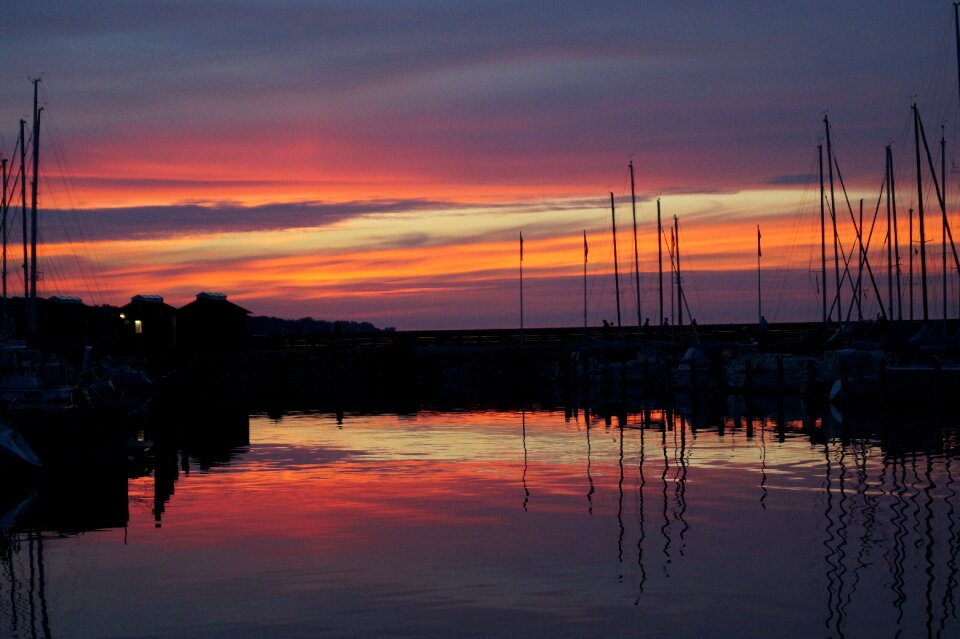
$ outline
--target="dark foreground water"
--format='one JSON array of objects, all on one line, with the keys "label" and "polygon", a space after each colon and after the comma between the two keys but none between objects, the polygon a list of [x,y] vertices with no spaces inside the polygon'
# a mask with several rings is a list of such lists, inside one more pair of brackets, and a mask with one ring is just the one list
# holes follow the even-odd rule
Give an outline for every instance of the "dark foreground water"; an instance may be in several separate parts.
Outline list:
[{"label": "dark foreground water", "polygon": [[71,488],[44,487],[7,501],[0,552],[0,637],[290,637],[341,636],[959,637],[960,465],[956,424],[897,423],[857,428],[811,418],[790,421],[725,419],[698,429],[681,416],[654,410],[606,423],[554,412],[464,412],[335,417],[327,414],[249,417],[248,444],[226,449],[161,450],[145,475],[85,488],[65,504],[40,493]]}]

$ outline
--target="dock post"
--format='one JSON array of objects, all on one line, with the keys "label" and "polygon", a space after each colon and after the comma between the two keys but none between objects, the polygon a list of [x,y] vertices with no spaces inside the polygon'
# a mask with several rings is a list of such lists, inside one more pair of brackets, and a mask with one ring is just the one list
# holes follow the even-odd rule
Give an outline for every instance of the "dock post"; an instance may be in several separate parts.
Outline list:
[{"label": "dock post", "polygon": [[935,409],[938,416],[942,415],[943,402],[944,388],[942,382],[943,375],[942,370],[942,363],[939,357],[934,358],[935,394]]},{"label": "dock post", "polygon": [[811,359],[807,363],[807,380],[805,394],[808,398],[812,397],[813,391],[815,387],[816,373],[816,361]]},{"label": "dock post", "polygon": [[887,385],[887,365],[885,360],[881,360],[879,363],[878,378],[879,376],[879,389],[881,402],[885,401]]},{"label": "dock post", "polygon": [[778,396],[783,396],[784,376],[784,368],[783,355],[779,355],[777,361],[776,381],[777,385],[777,390]]},{"label": "dock post", "polygon": [[650,381],[649,364],[649,360],[645,355],[641,360],[642,364],[641,368],[642,370],[642,374],[643,396],[646,397],[649,395],[649,385]]},{"label": "dock post", "polygon": [[841,397],[841,401],[845,401],[845,399],[850,393],[848,374],[848,363],[845,361],[841,361],[840,364]]}]

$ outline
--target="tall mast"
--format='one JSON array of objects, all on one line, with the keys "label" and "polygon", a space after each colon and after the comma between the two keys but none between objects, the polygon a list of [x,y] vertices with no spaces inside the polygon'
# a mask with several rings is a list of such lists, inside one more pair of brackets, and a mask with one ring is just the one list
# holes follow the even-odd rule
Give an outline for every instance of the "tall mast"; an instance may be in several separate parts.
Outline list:
[{"label": "tall mast", "polygon": [[[960,2],[953,2],[955,18],[954,24],[955,28],[955,41],[957,57],[958,85],[958,90],[960,90],[960,10],[958,10],[958,6],[960,6]],[[943,194],[946,199],[946,188],[944,185]],[[960,318],[960,310],[958,310],[958,318]],[[944,273],[944,277],[946,280],[946,270]],[[960,304],[960,299],[958,299],[958,304]]]},{"label": "tall mast", "polygon": [[891,319],[894,317],[893,306],[893,235],[892,219],[891,190],[890,184],[891,178],[891,150],[889,144],[885,151],[885,179],[887,222],[887,252],[888,314]]},{"label": "tall mast", "polygon": [[613,248],[614,256],[615,285],[617,316],[617,324],[618,328],[622,328],[620,300],[619,279],[617,247],[616,228],[614,200],[614,194],[610,191],[610,199],[612,222]]},{"label": "tall mast", "polygon": [[28,305],[27,326],[30,331],[36,331],[37,266],[37,201],[39,174],[39,156],[40,114],[41,110],[38,103],[38,86],[41,79],[37,78],[33,80],[34,88],[33,137],[33,163],[32,186],[31,223],[30,300]]},{"label": "tall mast", "polygon": [[820,214],[821,240],[822,302],[822,323],[827,324],[827,283],[825,237],[825,207],[824,203],[825,199],[823,160],[823,145],[818,145],[820,197]]},{"label": "tall mast", "polygon": [[663,236],[661,220],[661,212],[660,199],[658,196],[657,201],[657,226],[658,248],[658,273],[659,283],[658,287],[659,295],[659,312],[658,325],[662,325],[665,318],[664,311],[663,280],[663,267],[662,252]]},{"label": "tall mast", "polygon": [[[670,227],[671,234],[669,247],[671,274],[671,278],[675,272],[675,261],[676,239],[673,227]],[[675,318],[675,306],[676,289],[671,279],[670,292],[670,314],[671,319],[670,323],[671,327],[671,335],[673,335],[672,327],[676,325]]]},{"label": "tall mast", "polygon": [[898,227],[896,201],[895,178],[893,165],[892,151],[888,145],[889,178],[889,188],[892,207],[893,235],[893,241],[896,265],[896,287],[898,310],[897,316],[899,320],[903,319],[902,305],[901,268],[901,258],[899,250]]},{"label": "tall mast", "polygon": [[[955,19],[954,23],[955,29],[955,40],[957,59],[958,83],[958,90],[960,90],[960,10],[957,9],[960,7],[960,2],[953,2]],[[943,192],[944,200],[946,199],[946,188],[944,184]],[[944,270],[944,278],[946,281],[946,270]],[[958,267],[958,275],[960,275],[960,267]],[[958,318],[960,318],[960,310],[958,310]],[[960,304],[960,298],[958,298],[958,304]],[[949,231],[949,227],[947,227],[947,231]],[[944,303],[946,307],[946,299]]]},{"label": "tall mast", "polygon": [[856,301],[858,312],[858,321],[863,321],[862,306],[862,278],[864,265],[865,255],[863,240],[863,198],[859,199],[859,220],[857,234],[857,238],[859,246],[859,251],[858,274],[856,286]]},{"label": "tall mast", "polygon": [[522,351],[524,344],[524,302],[523,279],[523,241],[522,230],[519,233],[519,264],[520,312],[520,345]]},{"label": "tall mast", "polygon": [[2,207],[2,262],[0,262],[0,277],[2,277],[2,310],[2,326],[0,326],[0,330],[5,329],[7,324],[7,235],[8,228],[7,219],[8,210],[7,191],[8,174],[7,176],[7,158],[0,158],[0,163],[2,163],[2,201],[0,201],[0,207]]},{"label": "tall mast", "polygon": [[588,326],[587,319],[587,271],[588,251],[588,247],[586,231],[583,229],[583,244],[584,248],[583,271],[583,312],[584,332],[584,336],[586,339]]},{"label": "tall mast", "polygon": [[758,326],[762,321],[763,316],[762,311],[761,282],[761,236],[760,227],[758,223],[757,228],[757,289],[758,311]]},{"label": "tall mast", "polygon": [[920,153],[919,114],[916,104],[912,107],[914,114],[915,142],[918,200],[918,216],[921,271],[921,286],[923,317],[924,322],[928,321],[929,315],[926,262],[925,233],[923,199],[922,176]]},{"label": "tall mast", "polygon": [[29,293],[29,273],[28,244],[28,230],[26,176],[26,153],[25,146],[26,142],[25,133],[25,120],[20,119],[20,141],[21,161],[20,165],[21,177],[22,232],[23,258],[22,267],[23,273],[24,295],[24,302],[25,308]]},{"label": "tall mast", "polygon": [[914,313],[914,275],[913,256],[914,252],[913,245],[913,226],[914,210],[911,206],[909,210],[909,248],[908,252],[909,256],[909,275],[908,279],[909,295],[909,318],[912,322],[915,318]]},{"label": "tall mast", "polygon": [[675,245],[674,249],[676,261],[677,297],[677,309],[678,327],[682,328],[683,324],[683,313],[682,309],[683,301],[683,294],[680,261],[680,246],[679,235],[678,218],[675,214],[674,219],[674,223]]},{"label": "tall mast", "polygon": [[946,192],[947,194],[945,179],[946,174],[945,169],[945,138],[943,126],[940,127],[942,132],[940,144],[941,149],[941,191],[942,233],[942,296],[943,308],[944,338],[947,334],[948,307],[947,290],[947,241],[948,223],[946,211]]},{"label": "tall mast", "polygon": [[841,284],[839,265],[839,258],[838,237],[836,219],[835,192],[833,172],[833,157],[828,116],[824,116],[824,121],[826,134],[831,204],[831,215],[833,230],[836,296],[838,315],[838,323],[842,323]]},{"label": "tall mast", "polygon": [[637,326],[639,331],[642,325],[640,283],[637,230],[636,203],[635,192],[634,169],[631,159],[629,163],[631,190],[631,198],[633,218],[633,232],[635,260],[635,279],[637,307]]}]

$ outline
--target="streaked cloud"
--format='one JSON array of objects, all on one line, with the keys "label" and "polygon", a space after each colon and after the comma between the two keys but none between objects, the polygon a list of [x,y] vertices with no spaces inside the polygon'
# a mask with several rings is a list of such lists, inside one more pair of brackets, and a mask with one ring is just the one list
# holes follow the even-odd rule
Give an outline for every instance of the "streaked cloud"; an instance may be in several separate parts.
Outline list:
[{"label": "streaked cloud", "polygon": [[[82,225],[85,236],[92,240],[130,240],[227,233],[247,233],[278,230],[325,227],[353,217],[408,211],[424,212],[436,209],[448,209],[456,204],[427,200],[395,200],[383,201],[326,203],[318,202],[277,203],[255,206],[245,206],[229,202],[200,202],[155,206],[103,209],[71,210],[64,211],[50,210],[43,213],[47,241],[65,241],[72,225]],[[405,238],[392,238],[398,242],[410,242],[413,235]]]},{"label": "streaked cloud", "polygon": [[[11,154],[18,119],[30,110],[29,77],[42,72],[43,136],[41,201],[47,290],[85,287],[81,272],[103,274],[103,301],[120,302],[135,292],[158,292],[184,300],[203,288],[222,288],[260,313],[346,317],[396,325],[492,325],[513,321],[517,234],[527,238],[526,276],[541,289],[529,296],[531,322],[564,323],[579,285],[578,243],[586,230],[591,242],[591,278],[612,271],[607,193],[613,191],[621,230],[631,226],[627,160],[636,167],[640,271],[655,272],[655,200],[661,196],[664,220],[680,217],[684,263],[691,273],[730,272],[732,283],[751,268],[755,225],[763,225],[766,264],[791,272],[808,270],[815,200],[816,146],[822,143],[824,113],[828,113],[850,196],[873,199],[883,168],[883,147],[890,142],[898,159],[910,150],[909,105],[916,95],[930,130],[939,122],[960,122],[947,64],[954,60],[949,6],[888,1],[771,3],[744,0],[696,6],[648,2],[439,2],[252,0],[134,3],[94,0],[80,4],[63,1],[13,4],[5,14],[4,46],[15,52],[0,69],[6,97],[0,102],[0,150]],[[840,221],[846,246],[851,246],[849,221]],[[610,308],[608,290],[595,306]]]}]

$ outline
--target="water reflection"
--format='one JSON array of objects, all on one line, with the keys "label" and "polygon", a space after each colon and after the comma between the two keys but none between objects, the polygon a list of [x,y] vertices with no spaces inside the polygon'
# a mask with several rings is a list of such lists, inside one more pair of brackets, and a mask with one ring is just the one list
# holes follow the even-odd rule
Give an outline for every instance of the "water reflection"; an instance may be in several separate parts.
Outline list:
[{"label": "water reflection", "polygon": [[651,425],[651,413],[648,404],[644,407],[642,416],[639,446],[638,473],[639,481],[636,504],[638,536],[637,543],[639,578],[637,588],[637,595],[633,605],[639,605],[640,598],[643,594],[647,577],[644,559],[644,543],[646,539],[645,500],[646,480],[644,472],[646,453],[645,438],[644,434]]},{"label": "water reflection", "polygon": [[9,636],[52,637],[50,626],[43,552],[43,537],[38,533],[32,532],[22,537],[12,536],[0,536],[0,568],[6,593],[0,589],[0,613],[8,620]]},{"label": "water reflection", "polygon": [[774,398],[769,404],[733,401],[717,406],[643,404],[635,410],[475,411],[381,415],[343,413],[252,416],[213,412],[202,418],[165,415],[166,437],[157,429],[155,456],[142,475],[100,478],[71,493],[60,483],[3,490],[0,502],[0,634],[7,636],[239,636],[331,634],[350,636],[455,634],[552,636],[627,635],[642,627],[652,635],[712,635],[721,626],[733,636],[911,636],[956,637],[960,541],[955,464],[959,439],[956,425],[836,419]]},{"label": "water reflection", "polygon": [[[833,637],[856,636],[859,630],[849,619],[862,603],[857,598],[862,588],[882,579],[883,589],[862,594],[878,598],[895,612],[896,636],[912,636],[910,619],[921,621],[927,636],[943,636],[956,619],[957,524],[955,514],[956,485],[951,466],[953,456],[941,454],[944,438],[955,437],[955,430],[934,430],[927,449],[903,450],[901,437],[877,441],[849,434],[839,441],[829,440],[823,444],[824,559],[827,600],[824,626]],[[886,566],[887,576],[873,574],[878,566]],[[894,448],[884,448],[883,442],[894,442]]]},{"label": "water reflection", "polygon": [[[193,411],[167,427],[147,426],[147,433],[158,438],[148,458],[132,453],[127,467],[86,464],[82,459],[68,466],[50,468],[29,476],[11,475],[0,472],[0,637],[51,637],[58,633],[73,636],[96,636],[81,627],[60,627],[67,632],[54,633],[49,593],[58,589],[58,583],[50,583],[45,547],[60,548],[81,545],[85,535],[122,531],[125,545],[131,517],[130,506],[146,505],[159,529],[162,516],[173,495],[176,482],[183,476],[189,475],[191,462],[204,469],[230,464],[243,444],[249,444],[249,417],[232,411],[210,413]],[[131,482],[138,484],[148,480],[152,485],[152,500],[128,489]],[[53,572],[64,578],[61,565]],[[169,414],[154,416],[164,422]]]},{"label": "water reflection", "polygon": [[[523,447],[523,468],[522,481],[524,492],[523,509],[527,512],[530,494],[526,478],[528,470],[528,454],[526,442],[526,409],[521,409],[521,428]],[[338,425],[342,426],[342,415],[338,417]]]},{"label": "water reflection", "polygon": [[12,637],[52,637],[45,545],[90,531],[124,527],[128,522],[127,479],[122,468],[92,469],[85,472],[75,469],[65,472],[25,477],[4,475],[0,499],[0,635]]}]

